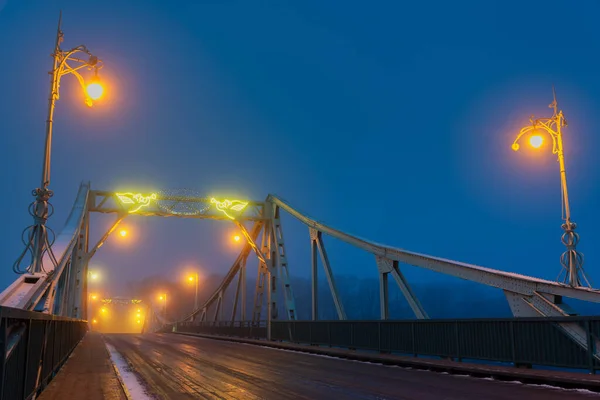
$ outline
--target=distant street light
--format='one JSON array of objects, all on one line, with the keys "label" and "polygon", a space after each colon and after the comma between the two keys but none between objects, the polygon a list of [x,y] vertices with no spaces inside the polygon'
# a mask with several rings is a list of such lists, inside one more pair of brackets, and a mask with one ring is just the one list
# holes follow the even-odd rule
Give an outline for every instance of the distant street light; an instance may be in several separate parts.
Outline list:
[{"label": "distant street light", "polygon": [[97,280],[99,276],[97,272],[93,272],[91,271],[88,273],[91,280]]},{"label": "distant street light", "polygon": [[165,320],[167,316],[167,294],[165,293],[159,296],[159,300],[163,301],[163,305]]},{"label": "distant street light", "polygon": [[[46,136],[41,185],[32,192],[35,197],[35,201],[30,206],[29,210],[35,222],[28,229],[28,236],[26,240],[26,247],[12,267],[14,272],[21,274],[28,272],[32,274],[44,272],[43,263],[43,257],[47,252],[52,263],[56,268],[57,262],[51,248],[53,239],[49,239],[48,230],[54,236],[53,231],[46,226],[46,222],[53,212],[53,206],[48,202],[54,193],[49,189],[50,179],[51,154],[53,127],[53,117],[55,104],[59,97],[60,79],[64,76],[70,74],[74,75],[83,89],[86,104],[91,107],[93,99],[99,98],[103,94],[103,89],[98,79],[98,70],[103,66],[102,61],[95,56],[83,45],[64,51],[59,47],[64,37],[61,27],[62,13],[59,20],[54,50],[52,55],[53,59],[53,67],[51,73],[51,83],[48,108],[48,115],[46,123]],[[90,84],[86,86],[84,79],[78,71],[86,67],[94,70],[94,77]],[[20,265],[27,252],[31,252],[32,258],[31,265],[22,271]],[[76,55],[89,57],[86,59],[76,57]]]},{"label": "distant street light", "polygon": [[119,235],[122,237],[126,237],[128,233],[127,230],[123,229],[122,228],[119,232]]},{"label": "distant street light", "polygon": [[239,242],[241,238],[239,235],[235,235],[234,234],[233,239],[235,242]]},{"label": "distant street light", "polygon": [[198,273],[194,273],[194,274],[188,277],[188,282],[193,283],[195,283],[195,292],[194,309],[195,311],[198,307],[198,294],[199,278]]},{"label": "distant street light", "polygon": [[557,278],[560,280],[561,275],[565,272],[563,283],[567,283],[573,287],[577,287],[582,286],[581,276],[588,286],[591,287],[583,269],[583,254],[577,251],[576,247],[579,241],[579,236],[575,231],[577,225],[571,221],[571,216],[566,177],[566,171],[563,148],[562,133],[561,128],[567,126],[567,122],[564,118],[562,110],[558,111],[556,96],[554,92],[554,99],[550,106],[554,111],[552,118],[542,118],[534,119],[532,115],[530,120],[533,125],[522,128],[512,145],[513,151],[518,151],[520,147],[518,141],[526,134],[532,133],[529,139],[530,145],[535,148],[541,147],[544,140],[538,131],[543,131],[550,135],[552,142],[552,152],[558,156],[561,181],[563,216],[564,223],[561,226],[564,231],[561,240],[566,247],[566,251],[561,255],[561,262],[563,269]]}]

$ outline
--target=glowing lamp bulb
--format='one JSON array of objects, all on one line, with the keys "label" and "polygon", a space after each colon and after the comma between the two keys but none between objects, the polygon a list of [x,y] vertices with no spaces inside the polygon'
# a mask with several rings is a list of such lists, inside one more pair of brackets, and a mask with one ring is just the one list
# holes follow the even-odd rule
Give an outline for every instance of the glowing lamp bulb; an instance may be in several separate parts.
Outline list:
[{"label": "glowing lamp bulb", "polygon": [[190,276],[189,278],[188,276],[188,281],[191,282],[195,281],[194,280],[194,278]]},{"label": "glowing lamp bulb", "polygon": [[97,82],[93,82],[86,86],[86,91],[88,95],[91,99],[96,100],[100,98],[103,94],[104,90],[103,86],[99,83]]},{"label": "glowing lamp bulb", "polygon": [[127,235],[127,231],[123,229],[124,230],[120,230],[119,235],[122,237],[126,237]]},{"label": "glowing lamp bulb", "polygon": [[97,320],[95,319],[93,319],[92,323],[95,324],[97,323]]},{"label": "glowing lamp bulb", "polygon": [[102,313],[105,313],[106,311],[105,307],[104,309],[103,307],[101,310]]},{"label": "glowing lamp bulb", "polygon": [[536,135],[529,137],[529,142],[531,146],[535,148],[539,148],[543,144],[543,140],[542,136]]},{"label": "glowing lamp bulb", "polygon": [[241,239],[239,235],[235,235],[233,238],[235,242],[239,242],[240,240]]}]

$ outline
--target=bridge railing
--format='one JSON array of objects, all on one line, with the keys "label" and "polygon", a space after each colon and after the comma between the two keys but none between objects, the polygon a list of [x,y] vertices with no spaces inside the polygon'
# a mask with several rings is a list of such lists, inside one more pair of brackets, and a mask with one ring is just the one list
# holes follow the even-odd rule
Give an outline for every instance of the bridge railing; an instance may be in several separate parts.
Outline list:
[{"label": "bridge railing", "polygon": [[[600,362],[594,356],[600,336],[600,317],[580,317],[546,318],[531,318],[436,320],[386,320],[364,321],[271,321],[271,340],[343,348],[416,356],[426,356],[450,358],[460,361],[478,360],[516,365],[546,366],[587,370],[594,373],[600,369]],[[175,331],[193,333],[267,339],[266,328],[251,330],[247,322],[231,326],[230,322],[201,324],[188,322],[177,326]],[[560,324],[575,323],[583,328],[587,350],[565,335]]]},{"label": "bridge railing", "polygon": [[43,389],[57,373],[70,354],[87,332],[87,322],[35,312],[5,307],[0,307],[0,364],[0,400],[11,400],[31,398],[33,394]]},{"label": "bridge railing", "polygon": [[251,322],[253,321],[234,321],[232,324],[229,320],[228,322],[180,322],[175,325],[174,331],[184,333],[194,333],[210,335],[220,335],[254,339],[265,339],[267,336],[267,321]]}]

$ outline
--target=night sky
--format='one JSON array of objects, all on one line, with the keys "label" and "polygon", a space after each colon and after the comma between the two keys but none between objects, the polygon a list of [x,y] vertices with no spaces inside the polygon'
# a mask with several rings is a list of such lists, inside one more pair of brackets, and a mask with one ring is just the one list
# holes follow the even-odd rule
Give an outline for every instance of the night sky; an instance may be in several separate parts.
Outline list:
[{"label": "night sky", "polygon": [[[2,226],[0,287],[15,279],[11,266],[21,250],[20,233],[31,221],[26,209],[40,180],[52,50],[60,8],[63,12],[64,49],[83,44],[105,61],[100,75],[107,87],[106,97],[92,108],[86,108],[76,79],[64,76],[55,115],[51,189],[56,212],[48,224],[58,232],[66,219],[81,181],[89,180],[95,189],[144,191],[189,188],[201,193],[261,200],[273,192],[316,219],[358,236],[409,250],[553,280],[560,271],[561,200],[558,163],[548,147],[512,152],[511,141],[532,114],[549,117],[553,83],[569,124],[564,139],[573,220],[577,222],[588,273],[596,285],[600,284],[600,208],[598,113],[600,106],[600,35],[597,28],[600,5],[597,1],[343,2],[306,0],[299,2],[263,1],[37,1],[0,0],[0,161]],[[126,221],[133,238],[126,243],[112,237],[92,261],[112,294],[126,294],[127,282],[158,274],[175,281],[187,267],[197,265],[205,274],[226,272],[237,254],[229,239],[234,225],[204,221],[131,218]],[[335,273],[376,278],[376,269],[373,257],[326,238]],[[309,276],[309,238],[307,229],[288,217],[284,223],[291,275]],[[448,277],[407,267],[407,277],[413,282],[440,282]],[[97,239],[112,217],[95,217],[93,233]]]}]

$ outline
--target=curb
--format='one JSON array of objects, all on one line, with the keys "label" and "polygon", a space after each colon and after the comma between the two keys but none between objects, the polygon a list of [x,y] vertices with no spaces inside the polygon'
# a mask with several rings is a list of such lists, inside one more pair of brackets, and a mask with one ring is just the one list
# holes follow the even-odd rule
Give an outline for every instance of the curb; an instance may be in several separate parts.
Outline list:
[{"label": "curb", "polygon": [[600,379],[585,379],[589,376],[597,376],[588,374],[570,373],[575,376],[561,376],[552,373],[555,371],[541,370],[511,370],[491,368],[485,365],[460,363],[452,364],[443,364],[432,361],[418,360],[412,357],[384,356],[340,350],[341,351],[330,350],[308,345],[291,344],[248,339],[180,332],[171,332],[176,334],[199,337],[217,340],[257,345],[273,348],[296,351],[313,354],[330,356],[336,358],[375,363],[386,365],[393,365],[437,372],[446,372],[450,374],[464,374],[479,378],[492,378],[499,381],[519,381],[525,384],[541,384],[566,389],[585,389],[595,392],[600,392]]},{"label": "curb", "polygon": [[108,357],[109,360],[116,374],[118,380],[125,396],[128,400],[133,400],[133,399],[128,390],[120,373],[118,368],[112,359],[109,349],[108,349],[106,340],[104,339],[104,335],[102,335],[102,338],[105,345],[105,349],[107,353]]}]

